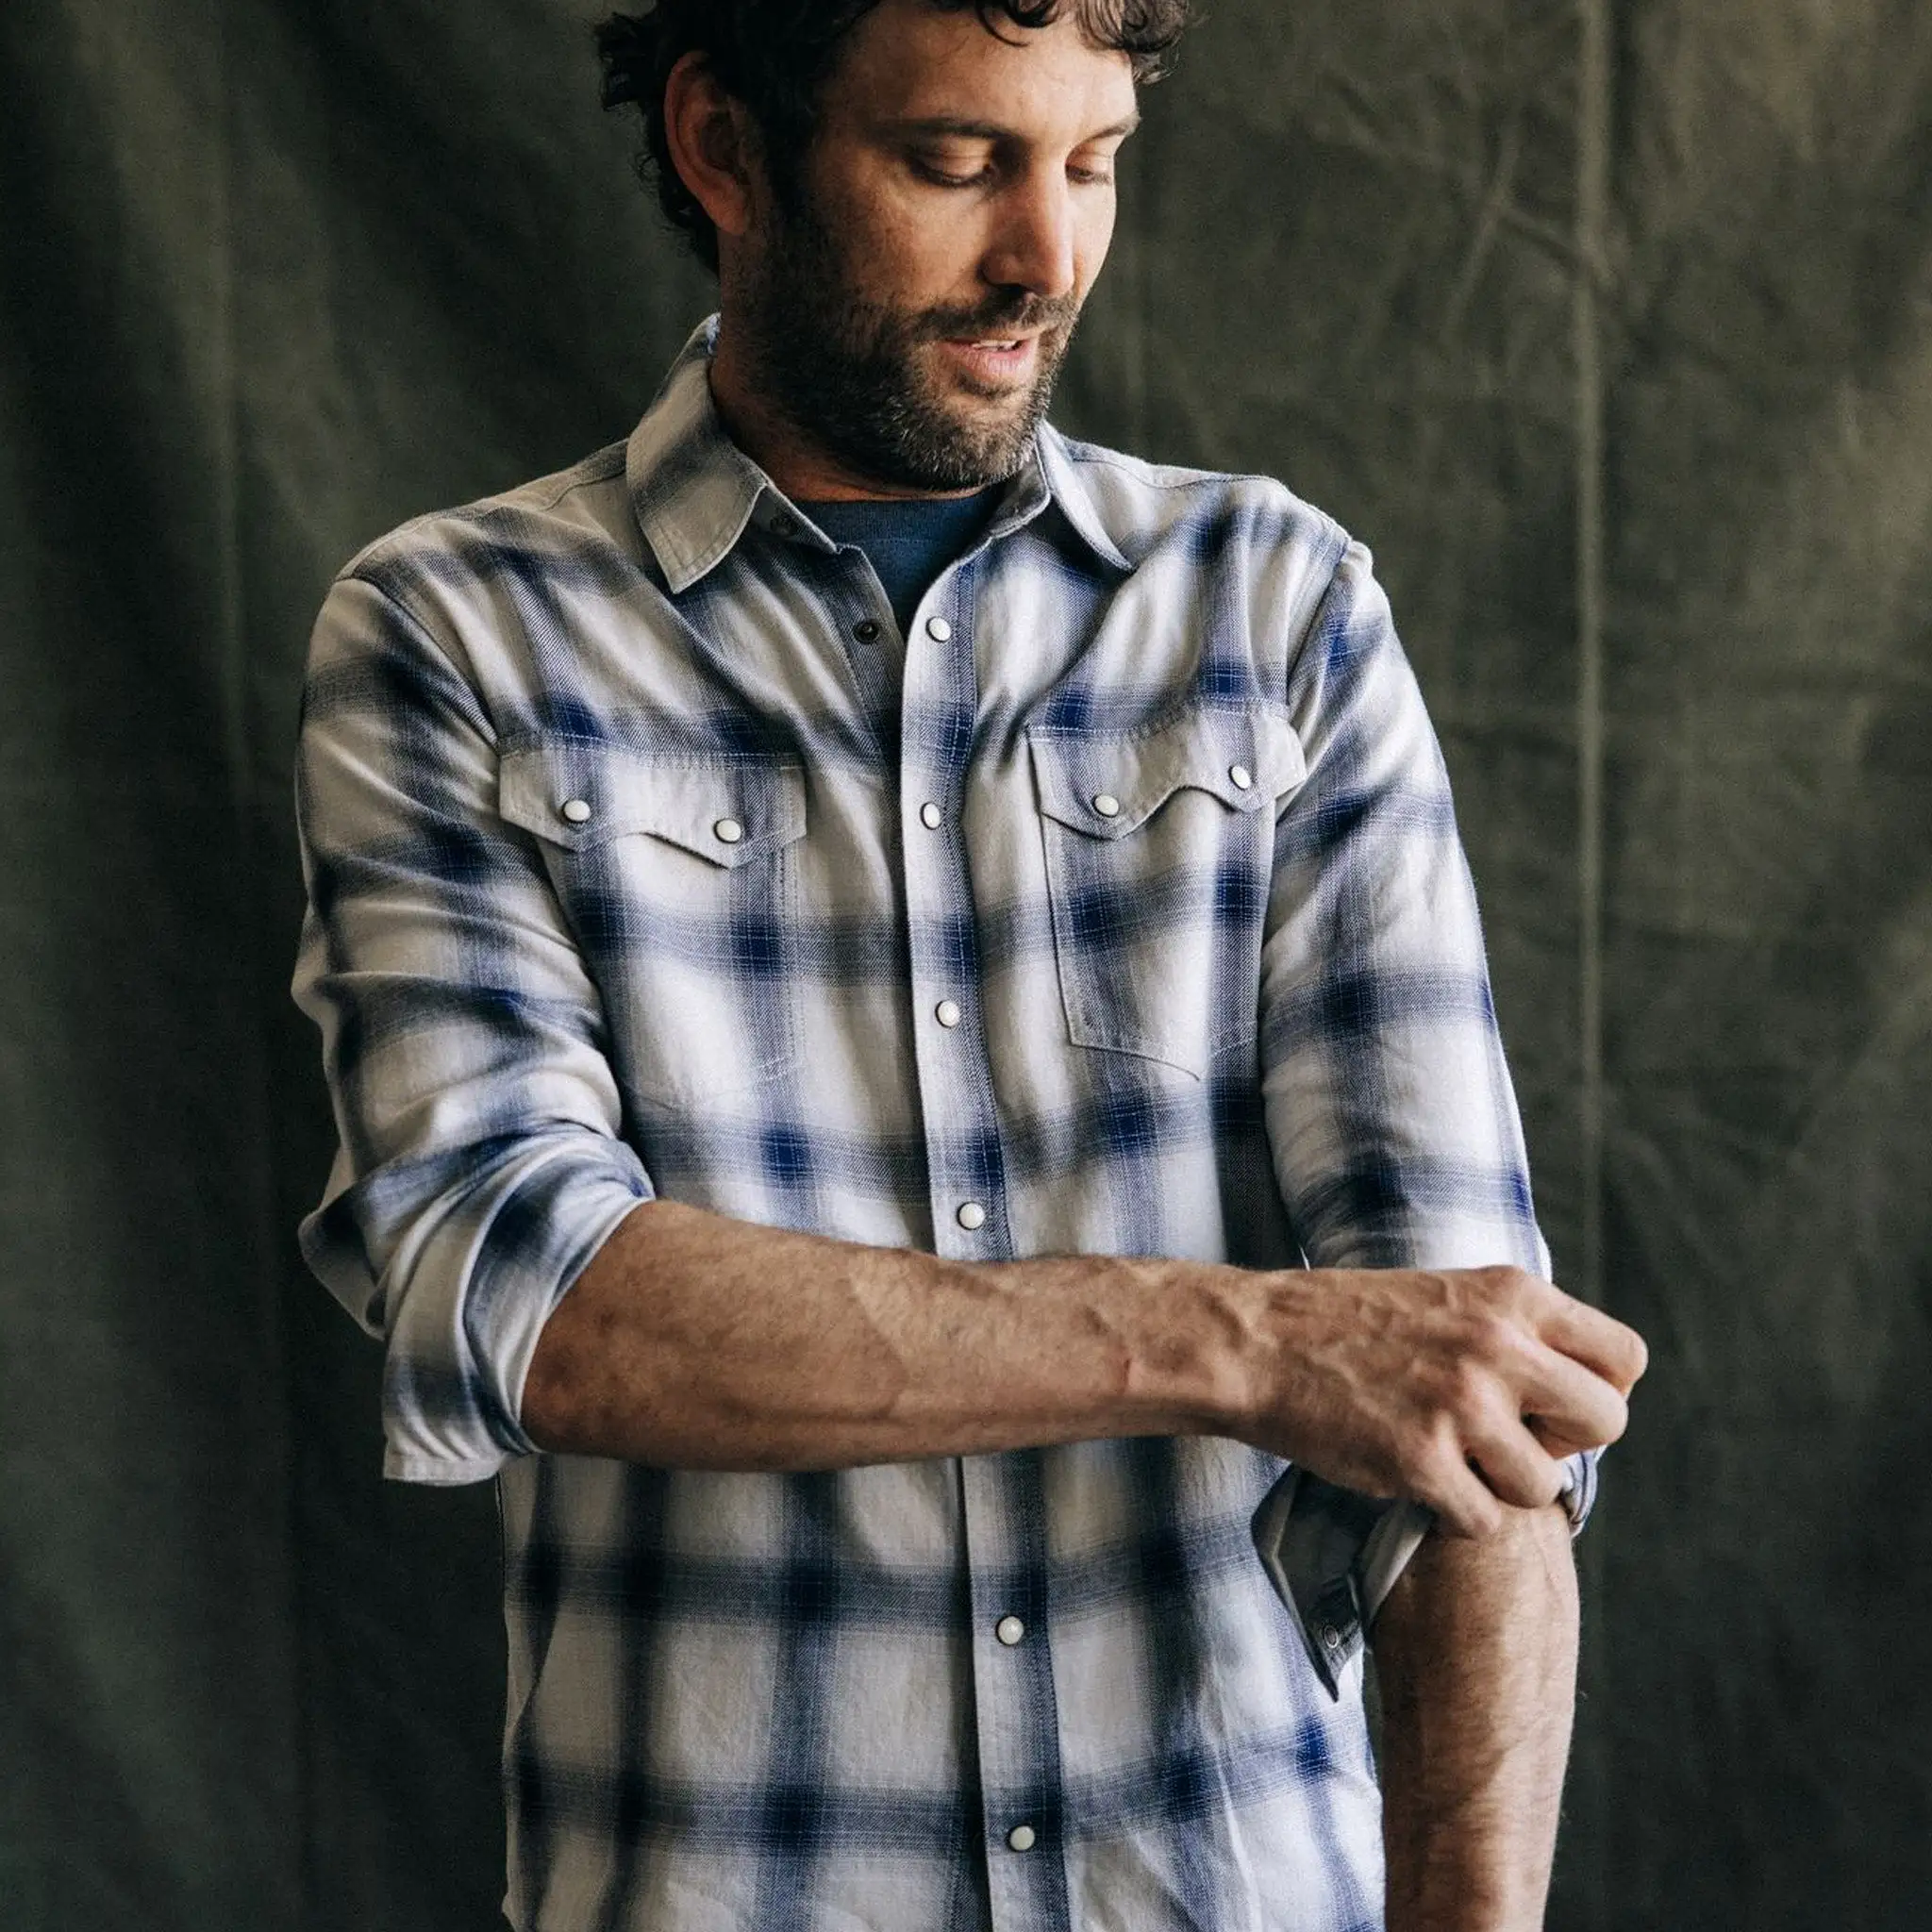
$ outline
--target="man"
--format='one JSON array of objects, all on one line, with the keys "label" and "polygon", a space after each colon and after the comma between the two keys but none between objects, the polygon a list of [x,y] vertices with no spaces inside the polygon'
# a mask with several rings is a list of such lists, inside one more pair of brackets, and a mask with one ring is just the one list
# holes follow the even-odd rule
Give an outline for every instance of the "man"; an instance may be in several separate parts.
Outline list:
[{"label": "man", "polygon": [[[508,1576],[510,1917],[519,1929],[1269,1932],[1383,1923],[1432,1929],[1539,1924],[1569,1729],[1576,1610],[1568,1544],[1595,1448],[1619,1435],[1642,1343],[1546,1284],[1469,889],[1435,745],[1363,551],[1274,483],[1158,469],[1063,441],[1042,422],[1053,375],[1108,244],[1117,158],[1184,5],[667,0],[602,29],[608,98],[640,105],[667,208],[720,273],[721,303],[627,443],[498,500],[407,526],[347,568],[319,620],[302,742],[301,798],[311,903],[297,992],[323,1027],[343,1151],[305,1241],[317,1271],[386,1343],[388,1472],[406,1480],[500,1480]],[[1378,1797],[1350,1638],[1372,1496],[1435,1512],[1374,1632],[1386,1715]],[[1310,1475],[1290,1516],[1289,1602],[1272,1590],[1248,1527],[1291,1461]]]}]

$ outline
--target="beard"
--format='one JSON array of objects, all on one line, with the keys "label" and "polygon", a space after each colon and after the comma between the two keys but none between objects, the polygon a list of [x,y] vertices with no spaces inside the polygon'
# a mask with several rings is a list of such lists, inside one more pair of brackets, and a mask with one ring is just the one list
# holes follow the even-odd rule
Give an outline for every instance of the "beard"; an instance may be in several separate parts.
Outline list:
[{"label": "beard", "polygon": [[[905,311],[858,296],[853,261],[808,203],[787,212],[745,289],[742,341],[760,390],[791,424],[856,475],[887,488],[924,492],[974,491],[1008,480],[1020,469],[1047,409],[1080,310],[1077,297],[1041,299],[1020,288],[997,290],[976,307]],[[919,353],[924,345],[948,341],[996,341],[1040,331],[1033,375],[1023,387],[985,388],[964,379],[949,393]]]}]

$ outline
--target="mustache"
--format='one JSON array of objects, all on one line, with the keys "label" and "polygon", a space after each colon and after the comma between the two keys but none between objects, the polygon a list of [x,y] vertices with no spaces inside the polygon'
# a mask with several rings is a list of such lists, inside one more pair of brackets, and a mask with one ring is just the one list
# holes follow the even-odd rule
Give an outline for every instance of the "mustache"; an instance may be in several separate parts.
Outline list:
[{"label": "mustache", "polygon": [[1004,332],[1018,335],[1071,329],[1080,314],[1080,302],[1071,297],[1042,299],[1023,293],[999,295],[973,308],[938,308],[926,311],[919,323],[918,337],[929,341],[994,339]]}]

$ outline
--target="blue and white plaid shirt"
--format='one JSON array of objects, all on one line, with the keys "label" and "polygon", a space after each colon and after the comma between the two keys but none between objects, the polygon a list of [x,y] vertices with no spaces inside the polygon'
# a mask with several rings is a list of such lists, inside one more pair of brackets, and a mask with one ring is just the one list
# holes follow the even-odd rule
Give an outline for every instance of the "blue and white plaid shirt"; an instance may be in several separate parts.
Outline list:
[{"label": "blue and white plaid shirt", "polygon": [[1285,1466],[1224,1439],[1116,1441],[807,1475],[691,1473],[536,1454],[518,1418],[523,1379],[545,1316],[622,1218],[658,1194],[756,1222],[979,1261],[1076,1251],[1281,1265],[1545,1264],[1442,762],[1364,550],[1274,482],[1157,468],[1042,431],[985,538],[933,585],[904,639],[864,556],[831,544],[720,431],[701,329],[629,441],[502,498],[406,525],[346,568],[317,623],[298,783],[310,903],[296,991],[323,1031],[342,1149],[304,1248],[335,1294],[386,1344],[387,1472],[425,1483],[499,1479],[508,1555],[509,1916],[522,1932],[1340,1932],[1381,1924],[1379,1810],[1356,1668],[1330,1697],[1255,1555],[1249,1522]]}]

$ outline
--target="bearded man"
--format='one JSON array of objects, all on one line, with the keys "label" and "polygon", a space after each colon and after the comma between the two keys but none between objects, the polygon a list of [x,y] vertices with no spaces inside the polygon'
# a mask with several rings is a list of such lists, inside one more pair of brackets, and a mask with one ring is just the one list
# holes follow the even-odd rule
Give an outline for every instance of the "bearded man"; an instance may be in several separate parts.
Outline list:
[{"label": "bearded man", "polygon": [[[508,1564],[509,1918],[520,1932],[1261,1932],[1528,1927],[1541,1923],[1573,1701],[1576,1604],[1568,1541],[1644,1359],[1639,1338],[1550,1286],[1441,759],[1363,549],[1275,482],[1166,469],[1061,439],[1044,421],[1053,378],[1109,243],[1119,153],[1184,22],[1185,0],[664,0],[600,29],[608,100],[639,108],[665,208],[718,274],[722,297],[628,441],[500,498],[407,525],[347,566],[317,624],[299,772],[310,909],[296,991],[323,1029],[342,1150],[305,1248],[333,1291],[386,1342],[387,1472],[406,1481],[498,1481]],[[1364,1714],[1360,1627],[1370,1620],[1384,1707],[1379,1784]]]}]

